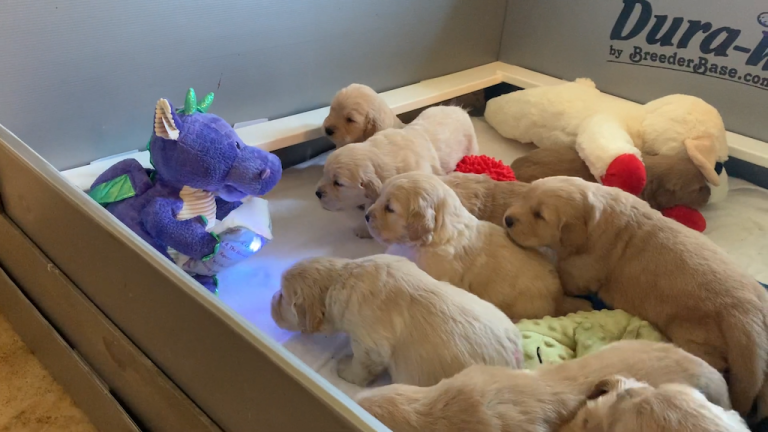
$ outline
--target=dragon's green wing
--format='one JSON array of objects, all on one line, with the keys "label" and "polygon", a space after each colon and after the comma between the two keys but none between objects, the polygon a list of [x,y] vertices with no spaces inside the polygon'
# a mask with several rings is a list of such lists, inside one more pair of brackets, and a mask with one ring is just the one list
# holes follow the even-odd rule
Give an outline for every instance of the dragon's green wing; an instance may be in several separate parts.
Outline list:
[{"label": "dragon's green wing", "polygon": [[113,203],[135,196],[136,194],[128,174],[125,174],[120,176],[99,185],[95,187],[88,192],[88,195],[98,203],[103,206]]}]

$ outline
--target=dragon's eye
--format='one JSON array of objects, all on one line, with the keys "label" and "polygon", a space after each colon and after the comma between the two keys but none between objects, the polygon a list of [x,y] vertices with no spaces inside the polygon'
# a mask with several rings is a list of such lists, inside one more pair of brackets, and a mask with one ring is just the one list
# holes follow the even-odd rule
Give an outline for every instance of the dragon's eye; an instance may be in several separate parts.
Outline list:
[{"label": "dragon's eye", "polygon": [[241,146],[239,142],[236,142],[236,147],[239,151],[241,148]]}]

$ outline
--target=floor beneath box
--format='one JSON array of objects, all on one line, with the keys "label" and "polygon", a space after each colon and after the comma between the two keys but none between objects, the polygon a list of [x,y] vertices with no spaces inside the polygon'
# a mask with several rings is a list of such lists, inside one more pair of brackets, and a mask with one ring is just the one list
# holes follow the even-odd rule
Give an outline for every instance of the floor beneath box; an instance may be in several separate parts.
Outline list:
[{"label": "floor beneath box", "polygon": [[46,431],[93,432],[97,430],[85,415],[50,375],[13,330],[9,322],[0,314],[0,431]]},{"label": "floor beneath box", "polygon": [[[220,298],[261,330],[285,346],[305,363],[347,394],[352,395],[362,390],[337,378],[334,359],[347,352],[347,340],[342,336],[333,337],[298,335],[278,329],[270,317],[270,298],[278,288],[281,273],[298,260],[311,256],[326,255],[354,258],[383,252],[384,248],[372,240],[364,240],[354,237],[351,227],[362,215],[333,213],[322,210],[314,194],[316,182],[321,176],[324,155],[309,162],[285,171],[280,184],[267,196],[273,221],[274,241],[249,260],[220,275]],[[768,191],[737,179],[730,179],[730,196],[722,203],[708,206],[703,212],[708,222],[707,236],[725,250],[753,276],[764,282],[768,279]],[[502,160],[508,164],[532,148],[500,137],[483,119],[475,117],[474,121],[482,153]]]}]

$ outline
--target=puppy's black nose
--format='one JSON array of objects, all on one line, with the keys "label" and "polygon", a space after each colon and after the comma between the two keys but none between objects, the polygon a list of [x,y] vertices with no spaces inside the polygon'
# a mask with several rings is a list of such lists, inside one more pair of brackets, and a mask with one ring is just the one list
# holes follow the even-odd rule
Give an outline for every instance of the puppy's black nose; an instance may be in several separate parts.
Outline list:
[{"label": "puppy's black nose", "polygon": [[334,134],[334,130],[332,128],[328,127],[325,128],[325,132],[328,136],[332,136]]},{"label": "puppy's black nose", "polygon": [[366,212],[365,217],[366,222],[368,222],[370,219],[370,215],[371,214],[367,213]]},{"label": "puppy's black nose", "polygon": [[507,228],[511,228],[514,224],[514,219],[510,216],[505,216],[504,221],[505,224]]},{"label": "puppy's black nose", "polygon": [[316,190],[315,195],[316,195],[318,199],[322,199],[323,196],[323,192],[319,190]]}]

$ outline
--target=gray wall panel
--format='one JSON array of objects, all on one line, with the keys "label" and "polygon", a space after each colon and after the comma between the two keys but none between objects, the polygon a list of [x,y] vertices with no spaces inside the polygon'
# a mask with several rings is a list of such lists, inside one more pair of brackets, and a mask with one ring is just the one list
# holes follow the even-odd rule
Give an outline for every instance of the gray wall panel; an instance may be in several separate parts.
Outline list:
[{"label": "gray wall panel", "polygon": [[[644,3],[650,21],[637,36],[628,40],[611,40],[611,33],[626,2],[621,0],[578,1],[568,0],[509,0],[499,60],[568,80],[584,76],[594,79],[601,90],[642,103],[668,94],[687,93],[704,98],[720,110],[729,130],[762,140],[768,140],[768,125],[765,114],[768,103],[768,60],[762,60],[755,66],[746,65],[750,57],[759,60],[768,50],[768,29],[758,21],[758,15],[768,11],[768,1],[701,0],[625,0],[635,9],[622,33],[626,37],[637,21]],[[635,63],[628,57],[635,49],[668,55],[675,54],[699,62],[702,57],[708,62],[736,69],[733,77],[714,77],[710,74],[703,76],[688,68],[653,62],[651,58]],[[673,47],[648,43],[647,37],[656,20],[656,16],[668,16],[661,34],[670,28],[676,17],[681,18],[682,26],[672,39]],[[708,34],[697,33],[690,41],[687,48],[677,46],[691,20],[712,24]],[[759,88],[744,85],[747,74],[756,74],[762,78]],[[705,40],[708,36],[713,39],[711,47],[723,47],[725,56],[704,52],[710,45]],[[611,48],[624,50],[620,58],[611,55]],[[660,69],[659,66],[685,70],[685,72]],[[612,63],[607,60],[627,62],[632,65]],[[736,39],[733,43],[727,38],[730,33]],[[738,46],[751,53],[740,52]],[[765,45],[756,50],[762,40]]]},{"label": "gray wall panel", "polygon": [[242,0],[163,2],[140,0],[127,2],[88,0],[64,2],[53,0],[3,0],[0,10],[0,122],[61,170],[105,156],[143,147],[149,135],[154,104],[161,96],[180,104],[188,87],[194,87],[199,93],[216,92],[212,111],[232,123],[264,117],[275,118],[327,105],[336,90],[351,82],[361,82],[385,90],[494,61],[497,57],[506,5],[504,0],[463,1],[459,0],[303,0],[265,1]]}]

